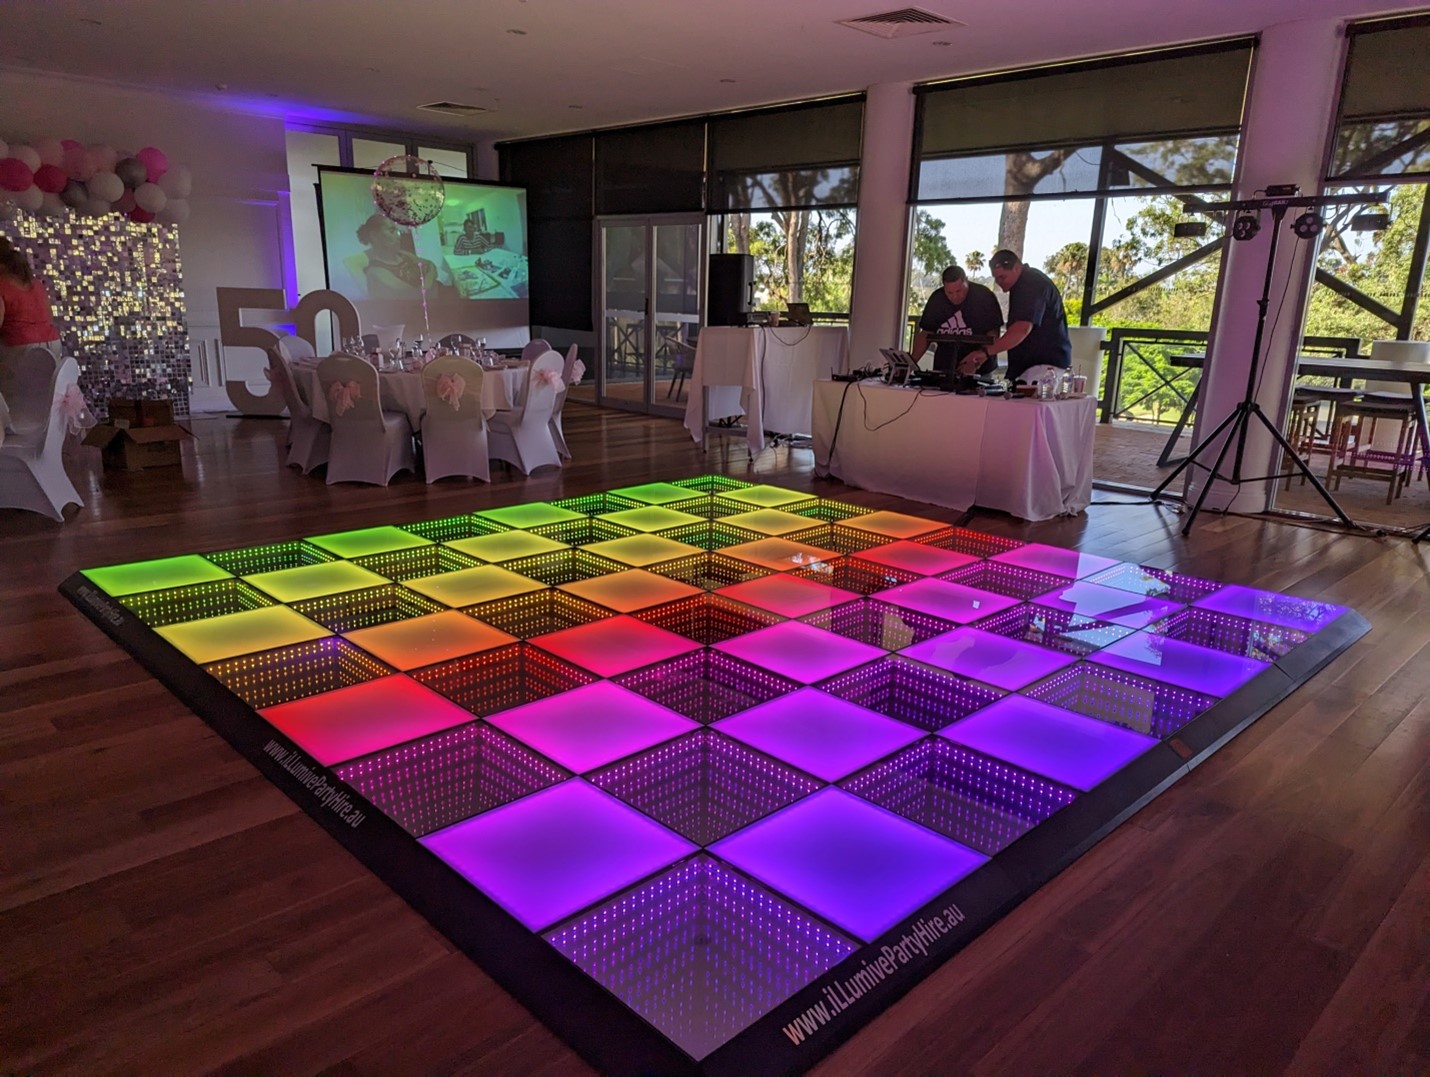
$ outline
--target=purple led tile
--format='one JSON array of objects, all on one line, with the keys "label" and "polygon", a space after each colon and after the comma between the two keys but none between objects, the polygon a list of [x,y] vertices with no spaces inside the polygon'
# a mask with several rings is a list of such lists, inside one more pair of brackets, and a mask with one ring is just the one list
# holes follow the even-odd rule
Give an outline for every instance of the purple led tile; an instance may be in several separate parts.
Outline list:
[{"label": "purple led tile", "polygon": [[1147,632],[1138,632],[1115,643],[1092,656],[1090,660],[1121,670],[1220,697],[1227,696],[1268,667],[1267,663],[1229,654]]},{"label": "purple led tile", "polygon": [[1080,790],[1089,790],[1157,744],[1157,739],[1025,697],[1012,695],[943,730],[938,735]]},{"label": "purple led tile", "polygon": [[822,787],[823,783],[710,728],[703,728],[588,775],[589,781],[698,844],[706,845]]},{"label": "purple led tile", "polygon": [[857,593],[840,588],[827,581],[802,578],[780,573],[720,588],[716,594],[788,617],[798,617],[860,598]]},{"label": "purple led tile", "polygon": [[994,854],[1076,798],[1073,790],[1015,766],[957,745],[940,737],[931,737],[841,783],[840,787],[990,856]]},{"label": "purple led tile", "polygon": [[881,600],[921,612],[957,624],[965,624],[1002,611],[1018,604],[1015,599],[955,583],[926,578],[889,589],[879,595]]},{"label": "purple led tile", "polygon": [[989,560],[1070,578],[1080,579],[1100,571],[1114,567],[1119,563],[1116,559],[1038,543],[1031,543],[995,554]]},{"label": "purple led tile", "polygon": [[616,678],[617,683],[698,722],[710,723],[797,689],[799,683],[708,647],[671,661],[643,668]]},{"label": "purple led tile", "polygon": [[986,862],[987,857],[838,789],[827,788],[711,846],[711,852],[863,940],[872,940]]},{"label": "purple led tile", "polygon": [[850,954],[854,943],[708,856],[697,856],[549,934],[546,939],[560,952],[695,1059],[701,1059]]},{"label": "purple led tile", "polygon": [[877,599],[863,599],[802,617],[803,622],[888,651],[894,651],[948,631],[954,627],[953,623]]},{"label": "purple led tile", "polygon": [[699,648],[699,644],[687,638],[627,615],[621,615],[532,638],[531,644],[603,677],[609,677],[684,654]]},{"label": "purple led tile", "polygon": [[477,721],[337,767],[336,774],[411,834],[419,837],[567,779],[571,775],[485,723]]},{"label": "purple led tile", "polygon": [[1071,612],[1030,604],[1024,604],[976,622],[976,628],[1070,654],[1076,657],[1084,657],[1133,632],[1132,628],[1087,618]]},{"label": "purple led tile", "polygon": [[1343,614],[1346,607],[1323,602],[1233,585],[1226,587],[1194,603],[1195,607],[1315,633]]},{"label": "purple led tile", "polygon": [[1268,663],[1276,661],[1310,638],[1309,634],[1301,630],[1278,625],[1267,624],[1193,607],[1182,611],[1152,626],[1152,632],[1185,642]]},{"label": "purple led tile", "polygon": [[978,558],[970,555],[940,548],[927,544],[903,540],[863,550],[857,554],[858,559],[915,573],[923,577],[952,571],[977,562]]},{"label": "purple led tile", "polygon": [[1216,703],[1216,697],[1085,661],[1026,690],[1029,697],[1109,723],[1158,737],[1167,737]]},{"label": "purple led tile", "polygon": [[961,569],[940,575],[939,579],[1022,600],[1026,600],[1066,586],[1068,578],[991,561],[980,561]]},{"label": "purple led tile", "polygon": [[927,731],[935,731],[1000,698],[1004,694],[999,690],[898,656],[889,656],[824,682],[819,687],[827,693]]},{"label": "purple led tile", "polygon": [[1128,563],[1123,563],[1088,577],[1088,582],[1130,591],[1152,597],[1159,597],[1186,604],[1205,597],[1222,588],[1222,583],[1160,569]]},{"label": "purple led tile", "polygon": [[963,627],[906,648],[900,652],[904,656],[1005,689],[1019,689],[1075,661],[1074,656],[969,627]]},{"label": "purple led tile", "polygon": [[915,741],[924,734],[919,729],[808,686],[729,717],[713,726],[718,730],[824,780],[832,782]]},{"label": "purple led tile", "polygon": [[768,669],[773,672],[806,684],[821,680],[882,656],[885,652],[881,649],[798,622],[786,622],[714,644],[715,649]]},{"label": "purple led tile", "polygon": [[541,930],[694,851],[691,843],[580,779],[575,778],[420,839],[425,846],[532,930]]},{"label": "purple led tile", "polygon": [[520,741],[567,768],[579,773],[604,765],[699,727],[696,723],[648,699],[606,680],[597,682],[491,716],[488,721]]},{"label": "purple led tile", "polygon": [[1080,581],[1060,590],[1042,596],[1035,600],[1036,605],[1076,614],[1090,619],[1106,621],[1132,628],[1142,628],[1183,608],[1179,603]]}]

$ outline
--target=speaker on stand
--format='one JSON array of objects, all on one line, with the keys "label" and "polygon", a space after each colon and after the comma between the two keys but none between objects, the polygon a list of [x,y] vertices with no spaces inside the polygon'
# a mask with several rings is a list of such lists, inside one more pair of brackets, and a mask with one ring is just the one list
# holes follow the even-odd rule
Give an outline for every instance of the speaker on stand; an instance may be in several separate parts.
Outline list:
[{"label": "speaker on stand", "polygon": [[754,260],[751,254],[711,254],[709,258],[707,285],[706,324],[713,326],[742,326],[746,324],[753,300],[754,275]]}]

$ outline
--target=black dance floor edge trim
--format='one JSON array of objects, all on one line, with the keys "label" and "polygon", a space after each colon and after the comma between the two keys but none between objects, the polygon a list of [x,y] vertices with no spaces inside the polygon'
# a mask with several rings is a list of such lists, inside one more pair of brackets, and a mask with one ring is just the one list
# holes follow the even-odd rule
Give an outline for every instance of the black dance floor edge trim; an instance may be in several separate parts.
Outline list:
[{"label": "black dance floor edge trim", "polygon": [[[1009,845],[989,861],[871,943],[858,949],[698,1063],[422,845],[125,608],[76,571],[60,585],[60,592],[170,690],[361,862],[593,1066],[611,1073],[740,1075],[801,1073],[832,1052],[1092,846],[1307,681],[1371,628],[1366,620],[1351,609],[1164,741]],[[330,788],[341,788],[362,817],[355,827],[324,803]]]}]

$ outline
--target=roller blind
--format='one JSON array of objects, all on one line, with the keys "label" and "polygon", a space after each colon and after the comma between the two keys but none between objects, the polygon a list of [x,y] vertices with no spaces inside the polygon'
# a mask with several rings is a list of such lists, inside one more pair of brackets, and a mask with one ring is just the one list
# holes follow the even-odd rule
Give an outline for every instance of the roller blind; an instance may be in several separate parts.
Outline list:
[{"label": "roller blind", "polygon": [[596,181],[595,186],[596,211],[597,215],[699,212],[704,209],[705,121],[700,120],[599,132],[595,136]]},{"label": "roller blind", "polygon": [[503,144],[498,149],[502,181],[526,187],[529,229],[530,314],[533,324],[587,331],[593,327],[591,307],[593,260],[593,137],[585,135]]},{"label": "roller blind", "polygon": [[710,212],[848,206],[858,203],[858,164],[861,153],[864,100],[863,95],[803,105],[712,117],[708,126],[709,164],[709,205]]},{"label": "roller blind", "polygon": [[1331,177],[1342,178],[1430,174],[1430,16],[1357,24],[1351,30]]}]

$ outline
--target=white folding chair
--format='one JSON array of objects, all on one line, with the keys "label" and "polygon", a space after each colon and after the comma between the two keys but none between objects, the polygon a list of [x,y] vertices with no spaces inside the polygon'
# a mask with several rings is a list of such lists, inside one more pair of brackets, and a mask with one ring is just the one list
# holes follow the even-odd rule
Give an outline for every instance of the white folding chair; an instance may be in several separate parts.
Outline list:
[{"label": "white folding chair", "polygon": [[421,424],[425,477],[428,484],[439,478],[456,475],[490,481],[489,449],[486,423],[482,413],[483,368],[470,359],[451,355],[438,357],[425,366],[422,373],[425,409]]},{"label": "white folding chair", "polygon": [[279,344],[270,350],[269,377],[278,387],[285,401],[289,415],[287,466],[296,466],[305,474],[326,463],[330,457],[331,431],[329,424],[315,417],[303,386],[293,377],[292,364],[297,360],[313,357],[315,353],[307,341],[298,337],[288,336],[280,339]]},{"label": "white folding chair", "polygon": [[6,366],[1,389],[10,412],[10,431],[0,445],[0,506],[41,513],[63,523],[63,509],[70,504],[84,505],[73,484],[65,472],[62,453],[67,421],[57,404],[71,386],[78,386],[79,366],[73,357],[58,359],[47,349],[38,347],[25,352],[16,363]]},{"label": "white folding chair", "polygon": [[561,466],[561,459],[551,433],[550,422],[562,376],[563,360],[556,352],[548,351],[532,362],[528,372],[526,387],[518,406],[508,411],[499,411],[489,421],[488,432],[491,458],[512,464],[524,474],[543,466]]},{"label": "white folding chair", "polygon": [[405,414],[382,411],[380,404],[378,374],[373,366],[358,357],[339,353],[320,361],[318,368],[319,383],[327,401],[332,435],[326,482],[330,484],[347,481],[386,485],[394,474],[402,470],[415,470],[412,428]]},{"label": "white folding chair", "polygon": [[563,365],[562,378],[549,423],[549,428],[559,456],[565,459],[570,459],[571,455],[565,439],[562,424],[562,415],[572,377],[572,371],[578,355],[578,345],[573,343],[568,350]]}]

